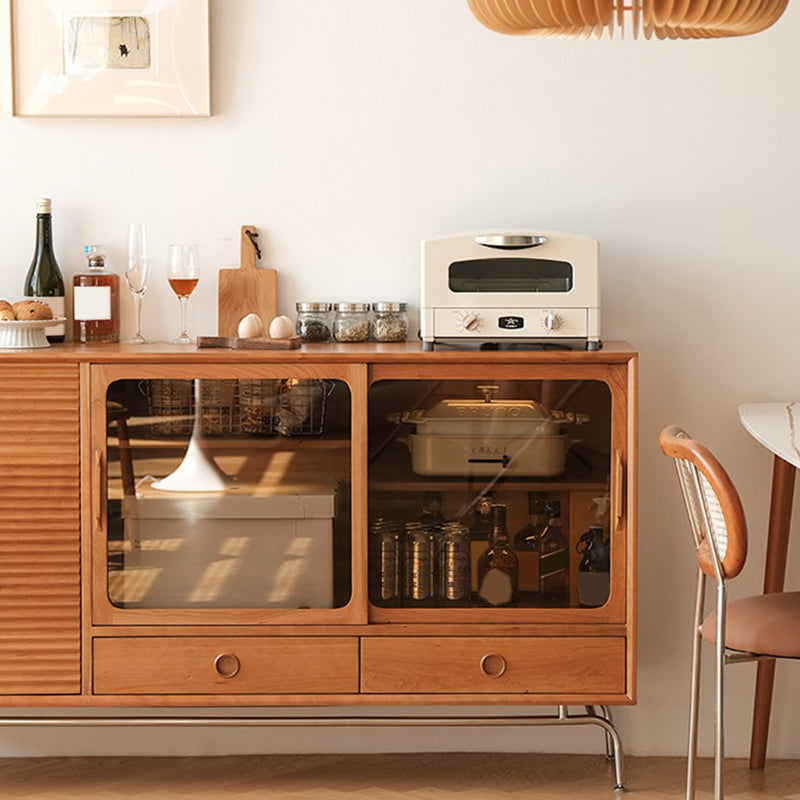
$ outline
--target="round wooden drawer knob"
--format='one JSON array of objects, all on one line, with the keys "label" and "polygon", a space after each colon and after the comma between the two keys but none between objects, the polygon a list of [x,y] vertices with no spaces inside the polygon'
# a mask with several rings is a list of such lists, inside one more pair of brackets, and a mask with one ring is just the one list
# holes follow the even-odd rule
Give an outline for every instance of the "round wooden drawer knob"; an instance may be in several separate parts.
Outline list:
[{"label": "round wooden drawer knob", "polygon": [[505,659],[502,655],[495,653],[488,653],[481,658],[480,663],[480,668],[484,675],[491,678],[500,678],[506,671],[507,667],[507,663]]},{"label": "round wooden drawer knob", "polygon": [[232,678],[239,672],[240,666],[240,661],[235,655],[227,653],[223,653],[216,656],[213,666],[216,673],[223,678]]}]

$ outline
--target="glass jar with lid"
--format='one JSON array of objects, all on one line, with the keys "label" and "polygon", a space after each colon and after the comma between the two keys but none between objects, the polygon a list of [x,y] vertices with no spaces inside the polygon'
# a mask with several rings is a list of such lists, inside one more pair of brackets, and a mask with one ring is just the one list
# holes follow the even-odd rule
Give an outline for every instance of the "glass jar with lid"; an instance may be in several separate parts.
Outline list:
[{"label": "glass jar with lid", "polygon": [[297,316],[296,331],[304,343],[328,342],[331,338],[331,303],[299,302],[296,305]]},{"label": "glass jar with lid", "polygon": [[374,315],[373,326],[373,337],[376,342],[406,342],[408,334],[408,323],[407,304],[403,302],[375,302],[373,306]]},{"label": "glass jar with lid", "polygon": [[368,342],[370,333],[369,316],[370,305],[366,303],[350,303],[342,302],[335,304],[335,315],[333,327],[333,334],[336,341],[344,343]]}]

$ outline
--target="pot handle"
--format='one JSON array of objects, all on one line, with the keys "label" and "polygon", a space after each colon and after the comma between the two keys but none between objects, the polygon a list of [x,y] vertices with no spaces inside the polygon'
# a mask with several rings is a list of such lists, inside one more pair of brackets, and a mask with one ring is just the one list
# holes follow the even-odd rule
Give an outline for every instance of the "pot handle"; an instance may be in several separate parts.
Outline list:
[{"label": "pot handle", "polygon": [[550,410],[550,416],[551,420],[564,423],[574,424],[577,426],[589,422],[591,418],[589,414],[574,412],[566,412],[559,410]]},{"label": "pot handle", "polygon": [[501,464],[505,469],[509,466],[511,459],[508,455],[504,455],[499,458],[473,458],[467,459],[467,463],[472,464],[483,464],[487,463],[494,464]]},{"label": "pot handle", "polygon": [[429,420],[418,410],[416,411],[402,411],[389,413],[386,417],[387,421],[397,424],[409,423],[413,424],[426,422]]}]

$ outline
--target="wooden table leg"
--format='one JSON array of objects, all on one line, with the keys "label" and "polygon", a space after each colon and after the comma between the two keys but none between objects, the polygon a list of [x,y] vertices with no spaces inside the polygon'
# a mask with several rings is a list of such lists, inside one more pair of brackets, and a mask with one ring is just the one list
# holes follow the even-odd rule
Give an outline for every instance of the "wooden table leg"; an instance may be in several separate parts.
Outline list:
[{"label": "wooden table leg", "polygon": [[[796,471],[794,467],[776,455],[774,459],[768,530],[764,584],[764,594],[782,591],[784,586],[792,506]],[[765,762],[776,660],[758,662],[749,765],[751,769],[763,769]]]}]

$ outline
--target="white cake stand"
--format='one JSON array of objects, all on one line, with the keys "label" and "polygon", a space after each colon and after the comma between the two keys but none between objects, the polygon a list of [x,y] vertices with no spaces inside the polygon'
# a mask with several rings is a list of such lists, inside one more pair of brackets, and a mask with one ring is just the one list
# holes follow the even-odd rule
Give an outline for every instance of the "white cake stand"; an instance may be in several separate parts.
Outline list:
[{"label": "white cake stand", "polygon": [[151,484],[154,489],[171,492],[224,492],[230,487],[231,480],[218,466],[209,452],[205,449],[201,421],[202,416],[201,383],[200,379],[194,379],[195,404],[192,435],[182,462],[173,472]]},{"label": "white cake stand", "polygon": [[53,319],[43,320],[0,320],[0,349],[34,349],[51,347],[45,332],[47,328],[66,322],[66,317],[58,317]]}]

